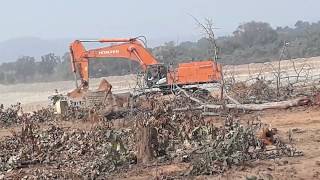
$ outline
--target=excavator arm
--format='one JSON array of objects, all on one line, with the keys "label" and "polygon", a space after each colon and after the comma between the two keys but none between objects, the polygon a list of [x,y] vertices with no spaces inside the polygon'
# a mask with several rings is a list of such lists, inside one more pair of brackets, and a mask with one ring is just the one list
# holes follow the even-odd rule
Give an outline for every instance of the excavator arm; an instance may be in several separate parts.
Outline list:
[{"label": "excavator arm", "polygon": [[[77,40],[73,42],[70,47],[72,70],[74,73],[76,79],[76,73],[78,72],[80,76],[81,82],[80,88],[88,88],[89,72],[88,67],[90,58],[123,58],[138,62],[141,66],[143,70],[146,70],[148,65],[158,64],[157,60],[149,53],[140,41],[136,38],[129,39],[111,39],[89,40]],[[88,50],[86,50],[83,44],[87,42],[114,43],[119,43],[114,45],[106,47]]]}]

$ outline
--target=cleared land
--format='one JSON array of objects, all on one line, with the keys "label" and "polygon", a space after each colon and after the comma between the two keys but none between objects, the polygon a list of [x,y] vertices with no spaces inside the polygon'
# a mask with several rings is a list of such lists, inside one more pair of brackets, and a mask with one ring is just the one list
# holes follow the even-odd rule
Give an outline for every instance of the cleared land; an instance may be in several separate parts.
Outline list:
[{"label": "cleared land", "polygon": [[[55,82],[33,83],[27,84],[5,85],[0,85],[0,92],[1,94],[0,99],[0,103],[6,106],[17,103],[18,102],[22,103],[25,111],[30,111],[35,110],[48,105],[49,101],[48,97],[54,94],[56,88],[60,93],[65,94],[75,88],[75,83],[72,81],[57,81]],[[129,75],[125,76],[119,76],[105,77],[111,83],[113,87],[113,91],[121,90],[125,90],[129,88],[134,88],[135,84],[135,75]],[[90,84],[92,89],[97,88],[100,82],[101,78],[90,79]]]},{"label": "cleared land", "polygon": [[[284,138],[283,141],[288,142],[289,131],[293,132],[293,143],[297,149],[302,150],[305,156],[279,159],[255,161],[244,166],[238,167],[234,167],[222,175],[196,177],[196,179],[244,179],[252,176],[265,179],[320,179],[320,153],[319,149],[320,135],[320,107],[315,105],[311,106],[296,107],[285,110],[269,110],[239,115],[239,119],[244,122],[259,117],[263,123],[269,124],[273,127],[277,128],[279,134]],[[65,93],[74,88],[74,83],[71,81],[64,81],[60,82],[41,83],[27,84],[20,84],[8,86],[0,86],[1,95],[0,102],[6,105],[13,104],[19,101],[24,104],[27,111],[39,108],[48,104],[47,97],[53,93],[54,89],[58,89],[60,93]],[[161,177],[173,175],[178,175],[190,168],[190,163],[177,163],[173,162],[167,165],[163,165],[136,166],[120,174],[114,176],[115,179],[153,179],[156,177]],[[237,81],[242,81],[247,79],[254,78],[262,72],[266,78],[274,79],[274,67],[277,67],[277,62],[272,63],[256,64],[233,66],[225,66],[225,72],[228,79],[234,75]],[[281,71],[286,72],[284,76],[295,76],[301,67],[306,67],[299,76],[307,76],[310,81],[318,79],[318,71],[320,67],[320,57],[300,59],[292,61],[281,61]],[[132,75],[117,77],[109,77],[105,78],[113,85],[113,92],[129,90],[135,86],[135,76]],[[86,131],[90,131],[93,125],[89,122],[77,121],[61,121],[57,125],[71,131],[79,129]],[[13,131],[19,132],[21,128],[19,125],[12,126],[0,129],[0,141],[11,135]],[[13,170],[12,175],[22,175],[27,168],[20,170]],[[91,79],[92,88],[95,88],[99,83],[101,79]],[[123,128],[125,122],[114,124]],[[212,120],[221,125],[218,119],[212,118]],[[293,70],[293,61],[297,70]],[[44,128],[45,124],[39,125]]]},{"label": "cleared land", "polygon": [[[284,142],[289,140],[287,139],[289,130],[293,131],[293,143],[298,149],[303,151],[304,156],[299,157],[283,158],[272,160],[255,161],[251,163],[247,163],[246,166],[236,167],[233,168],[222,175],[208,176],[199,176],[194,179],[244,179],[255,176],[256,177],[266,179],[288,179],[299,180],[303,179],[310,180],[314,179],[315,180],[320,178],[320,153],[319,149],[320,135],[320,107],[309,107],[299,107],[286,110],[269,110],[240,116],[239,118],[242,122],[253,118],[259,115],[263,123],[270,124],[278,129],[278,133],[284,138]],[[135,180],[140,179],[142,180],[153,179],[157,177],[176,176],[183,172],[187,171],[190,167],[191,163],[173,163],[165,165],[134,166],[133,168],[119,174],[113,176],[114,179],[130,179]],[[89,131],[93,128],[92,123],[80,121],[67,121],[63,122],[59,122],[57,126],[72,131],[79,129],[86,131]],[[0,129],[0,140],[12,135],[13,131],[19,132],[22,128],[18,126],[11,127]],[[6,175],[14,178],[23,177],[26,175],[31,175],[27,172],[33,168],[24,168],[20,170],[14,170]],[[52,167],[43,166],[42,169],[51,169]],[[41,125],[42,128],[47,128],[47,125]],[[123,123],[119,123],[119,129]],[[217,125],[221,123],[218,121]]]}]

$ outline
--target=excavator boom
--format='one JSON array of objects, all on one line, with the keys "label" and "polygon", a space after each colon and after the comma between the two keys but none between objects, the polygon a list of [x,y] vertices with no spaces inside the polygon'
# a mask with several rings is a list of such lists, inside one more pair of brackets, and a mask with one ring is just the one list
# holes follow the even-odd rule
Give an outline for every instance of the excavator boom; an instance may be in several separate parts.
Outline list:
[{"label": "excavator boom", "polygon": [[[157,60],[150,54],[140,41],[136,38],[131,38],[129,39],[111,39],[89,40],[77,40],[73,42],[70,46],[72,70],[75,74],[78,72],[80,76],[81,82],[81,87],[88,86],[89,72],[88,67],[90,58],[123,58],[135,61],[139,63],[144,70],[146,69],[148,65],[158,64]],[[88,50],[86,50],[83,44],[88,42],[111,43],[121,43],[106,47]]]}]

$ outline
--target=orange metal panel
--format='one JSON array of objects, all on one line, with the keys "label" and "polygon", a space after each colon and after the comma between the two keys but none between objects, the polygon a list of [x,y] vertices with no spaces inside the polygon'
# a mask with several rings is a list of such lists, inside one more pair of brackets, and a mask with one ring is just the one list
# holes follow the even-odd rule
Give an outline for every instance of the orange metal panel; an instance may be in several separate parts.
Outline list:
[{"label": "orange metal panel", "polygon": [[219,81],[221,80],[221,67],[216,62],[209,60],[207,61],[200,61],[196,62],[184,63],[179,64],[178,68],[173,72],[169,73],[168,79],[168,83],[171,84],[175,83],[178,84],[193,84],[210,82]]}]

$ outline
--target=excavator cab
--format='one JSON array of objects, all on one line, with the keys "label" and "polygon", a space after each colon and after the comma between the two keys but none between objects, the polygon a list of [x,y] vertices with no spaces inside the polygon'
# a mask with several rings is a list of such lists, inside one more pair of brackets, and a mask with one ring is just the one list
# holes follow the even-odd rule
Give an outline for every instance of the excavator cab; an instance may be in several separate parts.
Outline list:
[{"label": "excavator cab", "polygon": [[154,64],[152,65],[148,65],[146,70],[145,77],[145,81],[147,85],[149,88],[153,87],[157,87],[162,86],[167,84],[167,75],[168,71],[167,67],[163,64]]}]

